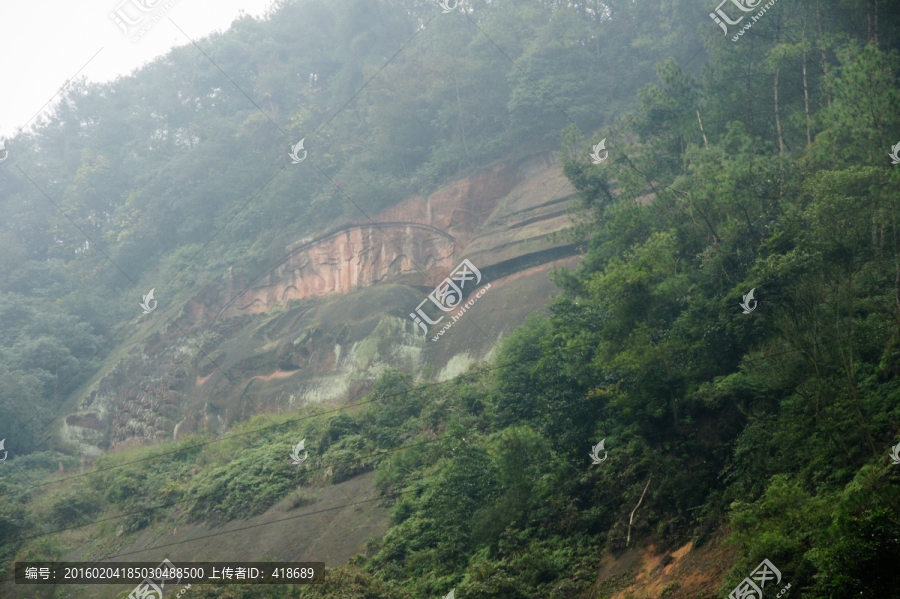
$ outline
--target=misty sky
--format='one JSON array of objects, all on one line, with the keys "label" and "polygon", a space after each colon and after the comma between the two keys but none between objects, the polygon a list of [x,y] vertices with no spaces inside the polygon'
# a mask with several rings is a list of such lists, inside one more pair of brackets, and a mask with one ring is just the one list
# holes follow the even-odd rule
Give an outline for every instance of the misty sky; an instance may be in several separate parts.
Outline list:
[{"label": "misty sky", "polygon": [[[226,30],[241,11],[255,17],[261,17],[273,0],[124,0],[58,0],[40,0],[36,2],[18,2],[14,0],[3,0],[0,4],[0,39],[2,43],[0,62],[0,137],[11,137],[24,125],[42,110],[47,113],[58,102],[59,96],[54,97],[67,80],[83,76],[93,82],[108,81],[127,74],[174,47],[191,43],[184,33],[195,41],[216,30]],[[110,16],[118,7],[133,21],[143,20],[132,28],[128,37]],[[168,3],[172,6],[136,42],[130,39]],[[141,3],[155,7],[143,14],[135,5]]]}]

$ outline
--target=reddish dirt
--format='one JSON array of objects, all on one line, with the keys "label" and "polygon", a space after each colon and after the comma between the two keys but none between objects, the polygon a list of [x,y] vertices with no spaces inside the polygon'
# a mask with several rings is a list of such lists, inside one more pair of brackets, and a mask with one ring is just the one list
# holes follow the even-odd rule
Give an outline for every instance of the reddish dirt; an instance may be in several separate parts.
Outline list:
[{"label": "reddish dirt", "polygon": [[294,374],[300,370],[286,371],[280,371],[280,370],[268,375],[258,375],[250,378],[252,379],[256,378],[265,381],[276,379],[281,379],[286,378]]},{"label": "reddish dirt", "polygon": [[[259,379],[263,381],[269,381],[275,379],[282,379],[291,376],[300,370],[284,371],[279,370],[267,375],[256,375],[245,381],[242,381],[242,385],[254,379]],[[215,371],[204,377],[198,376],[195,383],[197,387],[199,387],[209,380],[216,371]]]},{"label": "reddish dirt", "polygon": [[596,584],[599,588],[609,579],[629,574],[634,577],[629,584],[608,595],[608,599],[656,599],[662,597],[663,590],[668,589],[665,599],[711,599],[715,597],[724,577],[737,559],[737,548],[723,545],[724,535],[720,536],[695,550],[691,541],[672,552],[658,552],[653,545],[628,551],[618,557],[607,555],[602,558]]}]

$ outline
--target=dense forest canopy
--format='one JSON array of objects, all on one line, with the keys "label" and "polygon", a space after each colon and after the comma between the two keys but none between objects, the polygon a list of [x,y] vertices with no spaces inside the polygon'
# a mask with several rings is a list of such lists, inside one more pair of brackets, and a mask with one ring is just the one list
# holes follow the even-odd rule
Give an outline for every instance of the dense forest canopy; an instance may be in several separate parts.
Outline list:
[{"label": "dense forest canopy", "polygon": [[[777,564],[794,598],[896,597],[900,591],[900,470],[888,453],[900,440],[900,167],[888,156],[900,141],[900,11],[896,0],[778,0],[741,35],[710,20],[712,1],[467,1],[451,14],[418,0],[279,1],[264,20],[239,19],[229,31],[184,47],[111,84],[74,84],[53,114],[6,143],[11,155],[0,169],[0,427],[30,466],[28,476],[0,478],[3,493],[21,499],[0,505],[3,560],[63,554],[56,530],[117,510],[131,532],[168,517],[158,506],[184,505],[179,517],[218,522],[264,510],[311,476],[276,463],[275,454],[301,431],[322,450],[317,466],[352,476],[360,456],[376,456],[379,486],[392,505],[390,530],[349,566],[331,571],[326,584],[305,589],[245,590],[248,596],[442,597],[454,586],[461,598],[603,597],[616,589],[594,586],[600,554],[647,538],[665,547],[702,545],[724,529],[740,555],[717,595],[724,598],[763,558]],[[348,414],[307,408],[302,423],[245,437],[240,455],[188,439],[146,467],[112,455],[35,512],[27,486],[56,464],[50,425],[63,399],[89,380],[129,327],[141,294],[186,298],[198,283],[220,280],[229,267],[251,278],[277,259],[287,244],[436,188],[491,164],[546,150],[557,151],[566,176],[579,193],[572,239],[585,243],[581,267],[555,273],[560,297],[505,339],[493,360],[448,383],[430,386],[394,371],[380,379],[366,408]],[[601,468],[586,468],[587,448],[603,438],[613,458]],[[302,138],[311,158],[302,168],[288,169],[290,147]],[[610,159],[594,165],[588,151],[604,138]],[[747,315],[738,306],[752,288],[759,306]],[[238,591],[200,588],[197,595],[228,596]]]}]

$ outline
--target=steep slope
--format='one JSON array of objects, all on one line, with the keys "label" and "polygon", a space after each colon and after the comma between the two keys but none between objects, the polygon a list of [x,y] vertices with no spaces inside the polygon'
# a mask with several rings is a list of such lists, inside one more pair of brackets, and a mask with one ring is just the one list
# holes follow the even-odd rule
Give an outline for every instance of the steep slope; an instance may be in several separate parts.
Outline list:
[{"label": "steep slope", "polygon": [[[159,442],[202,429],[220,431],[259,412],[284,412],[311,402],[348,402],[366,392],[383,369],[392,367],[422,378],[447,379],[488,356],[498,340],[548,301],[554,290],[547,276],[554,266],[574,264],[576,249],[572,244],[549,242],[547,235],[569,227],[565,206],[573,192],[552,155],[544,154],[489,168],[425,197],[413,198],[372,217],[347,224],[314,238],[298,240],[255,281],[240,281],[229,275],[223,285],[204,287],[178,311],[153,315],[139,341],[119,352],[75,399],[60,426],[61,438],[89,456],[137,443]],[[475,306],[438,337],[448,318],[425,333],[409,316],[465,257],[480,271],[482,295]]]},{"label": "steep slope", "polygon": [[690,599],[711,599],[715,597],[725,575],[734,564],[738,553],[735,547],[724,544],[725,537],[720,533],[714,540],[697,548],[692,541],[672,551],[661,551],[652,545],[630,549],[617,556],[606,554],[601,559],[595,587],[598,596],[610,599],[645,598]]}]

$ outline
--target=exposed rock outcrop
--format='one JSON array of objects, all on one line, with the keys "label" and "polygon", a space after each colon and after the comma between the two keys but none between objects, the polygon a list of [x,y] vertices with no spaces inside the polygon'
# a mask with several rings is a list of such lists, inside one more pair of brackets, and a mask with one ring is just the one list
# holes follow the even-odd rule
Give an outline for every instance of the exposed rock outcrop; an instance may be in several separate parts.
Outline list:
[{"label": "exposed rock outcrop", "polygon": [[289,252],[260,282],[239,294],[219,312],[219,318],[268,311],[271,307],[288,301],[348,293],[360,287],[367,287],[381,283],[401,281],[405,274],[408,281],[426,285],[434,281],[436,273],[448,273],[455,265],[459,247],[456,238],[434,227],[409,222],[399,223],[381,223],[359,226],[349,226],[340,231],[288,248]]},{"label": "exposed rock outcrop", "polygon": [[[296,241],[255,280],[242,282],[229,274],[225,284],[201,290],[168,320],[159,313],[147,319],[150,335],[102,373],[98,382],[89,387],[62,424],[63,438],[80,446],[83,453],[96,455],[107,449],[162,440],[201,430],[224,431],[235,423],[259,413],[288,411],[309,402],[350,401],[363,395],[386,367],[396,368],[415,375],[442,380],[458,374],[493,351],[496,341],[518,325],[529,313],[542,308],[554,293],[548,274],[555,265],[573,266],[577,261],[573,244],[548,242],[548,234],[565,230],[570,224],[564,205],[574,192],[551,155],[529,157],[459,181],[425,197],[412,198],[368,219],[350,222],[330,232]],[[482,273],[481,285],[491,282],[491,290],[436,343],[434,329],[425,334],[408,315],[453,270],[463,257],[469,259]]]}]

